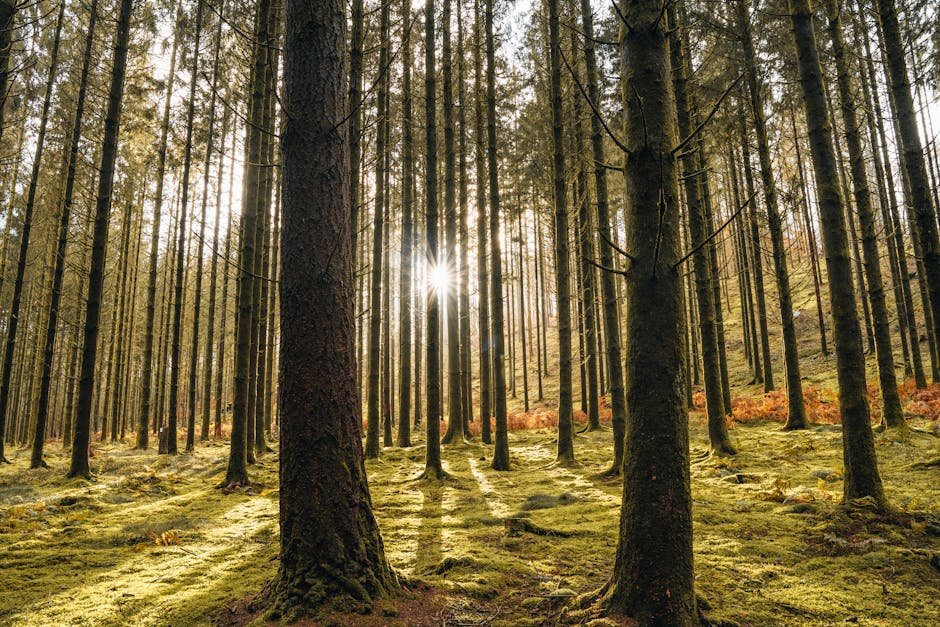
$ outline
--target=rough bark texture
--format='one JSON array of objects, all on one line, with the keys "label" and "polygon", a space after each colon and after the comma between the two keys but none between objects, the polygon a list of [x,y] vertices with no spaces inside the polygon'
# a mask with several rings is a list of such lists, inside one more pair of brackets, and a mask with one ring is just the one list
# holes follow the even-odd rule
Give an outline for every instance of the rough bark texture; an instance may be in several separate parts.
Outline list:
[{"label": "rough bark texture", "polygon": [[631,0],[620,3],[627,22],[621,44],[623,98],[626,132],[626,250],[633,255],[626,283],[627,323],[627,407],[631,418],[626,443],[620,532],[613,577],[606,586],[601,601],[611,613],[630,615],[642,625],[690,626],[698,623],[693,585],[691,506],[688,439],[682,349],[683,318],[682,279],[676,265],[680,255],[680,243],[677,168],[673,152],[677,142],[673,93],[660,0]]},{"label": "rough bark texture", "polygon": [[844,497],[846,501],[863,497],[873,497],[880,506],[886,506],[886,500],[878,471],[870,419],[866,382],[865,359],[862,347],[862,334],[857,311],[851,261],[842,199],[838,186],[831,127],[823,89],[823,81],[808,0],[789,0],[793,30],[799,59],[800,82],[802,90],[817,188],[818,203],[823,225],[822,233],[830,285],[830,301],[834,322],[834,334],[842,425],[845,475]]},{"label": "rough bark texture", "polygon": [[353,257],[348,189],[349,164],[346,128],[342,122],[346,114],[346,78],[343,52],[346,30],[343,1],[287,0],[284,81],[285,126],[282,138],[283,202],[279,416],[281,432],[280,475],[280,516],[281,550],[279,572],[269,590],[270,618],[294,619],[328,607],[328,611],[369,609],[376,600],[395,592],[399,584],[385,557],[382,540],[372,512],[361,442],[360,408],[356,379]]}]

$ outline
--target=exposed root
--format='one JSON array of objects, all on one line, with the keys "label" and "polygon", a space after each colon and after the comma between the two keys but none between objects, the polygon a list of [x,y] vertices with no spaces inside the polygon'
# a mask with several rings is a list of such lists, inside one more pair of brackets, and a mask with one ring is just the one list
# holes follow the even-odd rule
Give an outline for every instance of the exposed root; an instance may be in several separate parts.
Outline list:
[{"label": "exposed root", "polygon": [[525,532],[540,536],[559,537],[568,538],[579,534],[575,532],[551,529],[542,527],[533,523],[530,518],[522,516],[513,516],[504,519],[504,527],[508,536],[518,536]]}]

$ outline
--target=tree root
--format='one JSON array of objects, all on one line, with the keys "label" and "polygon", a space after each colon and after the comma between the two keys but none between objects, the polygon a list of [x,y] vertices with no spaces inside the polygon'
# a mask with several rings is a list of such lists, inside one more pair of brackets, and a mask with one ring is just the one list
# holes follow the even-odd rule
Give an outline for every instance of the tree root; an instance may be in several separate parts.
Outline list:
[{"label": "tree root", "polygon": [[504,519],[504,526],[508,536],[517,536],[523,533],[530,533],[535,535],[553,537],[561,537],[566,538],[578,535],[577,532],[550,529],[542,527],[533,523],[530,518],[522,516],[513,516]]}]

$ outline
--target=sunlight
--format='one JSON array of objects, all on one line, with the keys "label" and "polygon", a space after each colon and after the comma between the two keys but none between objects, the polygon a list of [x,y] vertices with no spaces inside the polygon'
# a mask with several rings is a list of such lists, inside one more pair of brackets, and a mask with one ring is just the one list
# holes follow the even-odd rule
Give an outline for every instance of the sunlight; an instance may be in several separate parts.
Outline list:
[{"label": "sunlight", "polygon": [[441,294],[445,293],[449,290],[451,283],[450,273],[446,263],[441,263],[435,264],[429,263],[426,271],[427,285],[436,292]]}]

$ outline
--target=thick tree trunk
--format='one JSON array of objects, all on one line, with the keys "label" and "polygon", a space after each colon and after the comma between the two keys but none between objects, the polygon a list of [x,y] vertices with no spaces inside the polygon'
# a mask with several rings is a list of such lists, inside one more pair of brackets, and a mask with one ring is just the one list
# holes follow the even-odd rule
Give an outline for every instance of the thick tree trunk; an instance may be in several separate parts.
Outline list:
[{"label": "thick tree trunk", "polygon": [[620,531],[613,576],[605,587],[601,601],[611,613],[628,615],[643,625],[691,626],[698,623],[693,585],[692,531],[688,433],[681,340],[683,319],[682,278],[676,265],[680,257],[679,200],[676,163],[673,151],[677,143],[675,109],[661,2],[657,0],[636,0],[620,3],[627,25],[621,39],[622,85],[626,134],[626,241],[623,247],[633,256],[627,271],[627,405],[631,418],[626,444]]},{"label": "thick tree trunk", "polygon": [[800,79],[807,120],[820,212],[823,224],[823,236],[830,287],[830,301],[833,314],[840,407],[843,429],[843,452],[845,472],[844,501],[866,497],[874,498],[880,507],[888,506],[878,471],[870,419],[866,382],[865,359],[862,349],[862,335],[858,316],[842,199],[837,185],[836,166],[831,127],[823,89],[823,79],[818,56],[812,18],[808,0],[788,0],[799,63]]},{"label": "thick tree trunk", "polygon": [[376,600],[395,592],[400,586],[385,557],[382,540],[372,511],[360,438],[360,405],[356,387],[353,255],[348,194],[349,161],[347,152],[345,63],[343,54],[346,25],[342,1],[287,0],[284,80],[285,126],[282,138],[283,188],[283,229],[281,282],[280,393],[280,567],[269,593],[269,618],[292,620],[336,608],[360,607],[368,611]]}]

